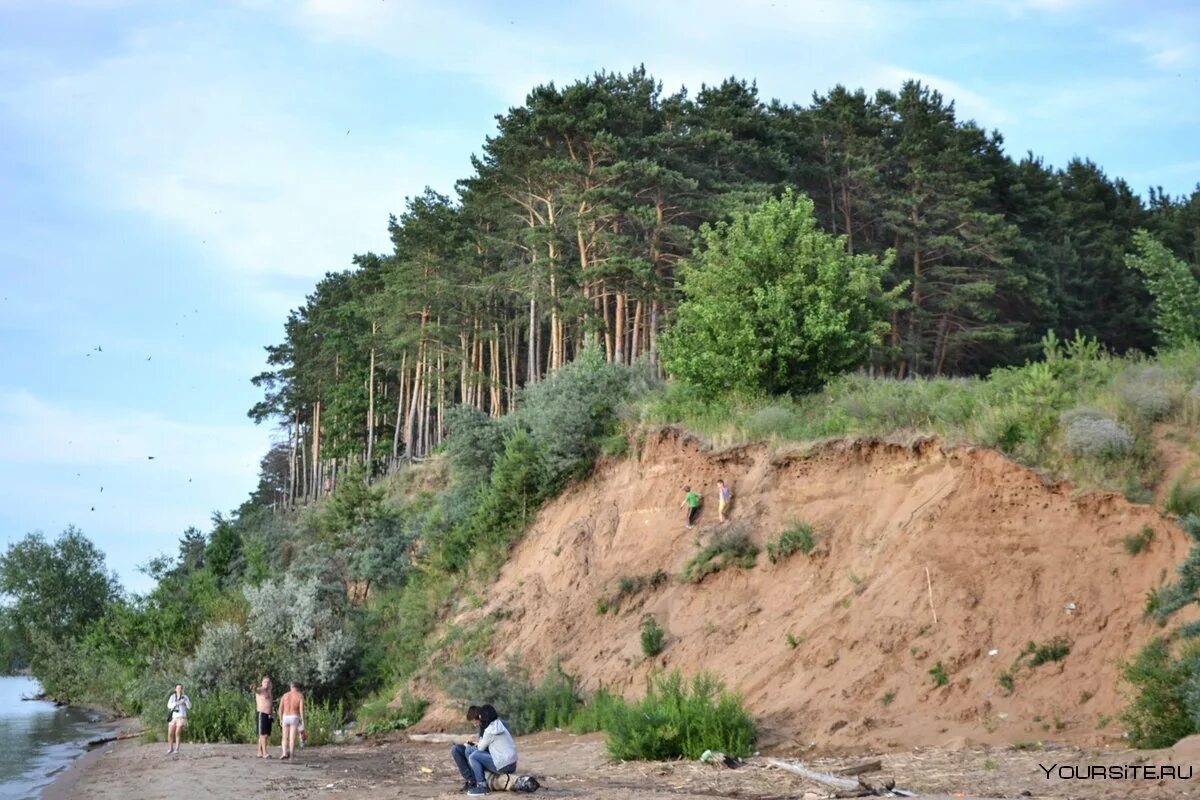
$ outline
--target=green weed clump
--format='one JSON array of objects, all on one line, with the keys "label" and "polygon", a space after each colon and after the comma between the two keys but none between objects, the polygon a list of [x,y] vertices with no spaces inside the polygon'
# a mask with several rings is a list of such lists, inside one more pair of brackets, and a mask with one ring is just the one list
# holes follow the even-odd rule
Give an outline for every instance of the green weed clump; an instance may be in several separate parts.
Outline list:
[{"label": "green weed clump", "polygon": [[702,673],[687,682],[678,671],[651,677],[644,699],[634,703],[614,702],[610,696],[605,699],[604,724],[608,753],[613,760],[662,760],[678,758],[697,759],[706,750],[719,751],[736,758],[753,754],[756,728],[739,695],[726,691],[723,684],[710,674]]},{"label": "green weed clump", "polygon": [[933,668],[927,671],[933,679],[936,686],[941,687],[947,685],[950,679],[942,662],[938,661]]},{"label": "green weed clump", "polygon": [[1048,642],[1040,644],[1033,641],[1028,642],[1021,652],[1020,657],[1028,657],[1028,663],[1030,667],[1037,667],[1050,662],[1059,661],[1070,653],[1070,645],[1064,637],[1057,636]]},{"label": "green weed clump", "polygon": [[746,533],[739,528],[726,532],[715,534],[710,543],[685,564],[683,579],[696,584],[709,575],[731,566],[747,569],[754,568],[759,550]]},{"label": "green weed clump", "polygon": [[767,542],[767,552],[770,563],[774,564],[798,551],[807,555],[811,553],[815,545],[815,541],[812,527],[809,523],[794,519],[790,523],[788,528]]},{"label": "green weed clump", "polygon": [[1125,536],[1122,540],[1123,546],[1127,553],[1131,555],[1137,555],[1144,551],[1152,541],[1154,537],[1154,530],[1148,525],[1144,525],[1138,533]]},{"label": "green weed clump", "polygon": [[641,624],[640,639],[643,654],[648,658],[654,657],[662,651],[665,633],[652,616],[648,616]]}]

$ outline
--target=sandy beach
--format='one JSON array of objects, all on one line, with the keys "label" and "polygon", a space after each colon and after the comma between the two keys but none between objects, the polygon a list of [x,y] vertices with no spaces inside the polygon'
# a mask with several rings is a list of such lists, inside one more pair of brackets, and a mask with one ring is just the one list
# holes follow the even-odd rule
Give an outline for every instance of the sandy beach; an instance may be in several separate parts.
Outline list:
[{"label": "sandy beach", "polygon": [[[120,742],[90,752],[62,774],[43,794],[44,800],[178,800],[192,797],[207,800],[242,800],[249,798],[372,800],[379,798],[433,798],[457,796],[460,782],[443,743],[415,743],[400,735],[390,740],[303,749],[293,763],[258,760],[251,745],[185,745],[179,757],[168,757],[161,743]],[[1038,798],[1159,799],[1193,796],[1200,790],[1200,780],[1048,780],[1038,764],[1107,765],[1192,765],[1200,774],[1200,742],[1186,739],[1183,745],[1167,751],[1086,751],[1069,748],[1041,751],[1002,749],[953,751],[932,750],[880,756],[883,774],[925,798],[1030,797]],[[815,800],[834,796],[833,790],[769,766],[764,758],[753,758],[737,770],[690,762],[608,763],[601,736],[546,733],[520,739],[521,771],[537,774],[544,786],[535,796],[629,800],[664,800],[682,797],[720,797],[777,800],[796,798]],[[805,764],[833,772],[865,760],[861,757],[836,759],[805,758]]]}]

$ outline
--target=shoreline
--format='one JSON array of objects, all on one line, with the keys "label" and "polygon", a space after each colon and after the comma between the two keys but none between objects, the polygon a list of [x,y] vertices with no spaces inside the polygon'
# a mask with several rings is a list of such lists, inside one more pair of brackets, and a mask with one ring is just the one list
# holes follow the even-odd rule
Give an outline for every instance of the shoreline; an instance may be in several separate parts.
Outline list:
[{"label": "shoreline", "polygon": [[82,795],[73,791],[80,780],[87,776],[95,762],[126,745],[133,745],[135,742],[111,742],[97,747],[87,748],[64,768],[53,774],[51,782],[42,787],[39,796],[42,800],[71,800]]}]

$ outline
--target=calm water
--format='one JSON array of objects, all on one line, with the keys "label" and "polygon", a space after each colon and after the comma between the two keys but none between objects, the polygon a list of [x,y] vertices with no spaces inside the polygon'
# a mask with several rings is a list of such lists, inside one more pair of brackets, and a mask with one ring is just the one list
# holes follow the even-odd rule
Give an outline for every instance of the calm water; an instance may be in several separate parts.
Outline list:
[{"label": "calm water", "polygon": [[22,677],[0,677],[0,800],[21,800],[38,797],[41,788],[83,751],[83,742],[101,734],[102,727],[90,722],[87,714],[73,709],[59,708],[48,702],[21,701],[22,696],[31,696],[40,690],[35,680]]}]

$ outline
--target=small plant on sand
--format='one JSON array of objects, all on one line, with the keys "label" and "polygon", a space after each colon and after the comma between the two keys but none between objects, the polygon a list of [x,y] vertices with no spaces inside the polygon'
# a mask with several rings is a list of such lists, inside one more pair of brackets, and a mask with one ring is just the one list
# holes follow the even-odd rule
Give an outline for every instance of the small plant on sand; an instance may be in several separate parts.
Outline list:
[{"label": "small plant on sand", "polygon": [[1016,741],[1011,746],[1013,750],[1020,751],[1039,751],[1044,749],[1044,743],[1039,741]]},{"label": "small plant on sand", "polygon": [[742,528],[737,527],[726,532],[715,534],[710,543],[685,564],[683,576],[686,581],[694,583],[700,582],[707,576],[730,566],[746,569],[754,567],[759,550]]},{"label": "small plant on sand", "polygon": [[1011,695],[1015,690],[1015,676],[1011,670],[1004,670],[998,675],[997,680],[998,685],[1005,690],[1006,695]]},{"label": "small plant on sand", "polygon": [[789,527],[778,535],[767,542],[767,552],[770,563],[774,564],[798,551],[807,555],[811,553],[815,544],[812,526],[808,523],[794,518],[789,523]]},{"label": "small plant on sand", "polygon": [[663,650],[664,631],[652,616],[648,616],[642,621],[640,635],[642,652],[648,659],[657,655]]},{"label": "small plant on sand", "polygon": [[668,575],[660,569],[653,573],[641,575],[623,575],[618,578],[616,591],[610,595],[603,596],[597,599],[596,604],[597,614],[614,613],[618,612],[623,602],[629,598],[657,588],[668,581]]},{"label": "small plant on sand", "polygon": [[895,699],[896,693],[894,690],[889,690],[880,698],[880,702],[882,706],[886,707],[890,705],[893,701]]},{"label": "small plant on sand", "polygon": [[947,685],[950,679],[942,662],[938,661],[933,668],[928,671],[933,679],[936,686],[941,687]]},{"label": "small plant on sand", "polygon": [[1131,555],[1136,555],[1144,551],[1149,545],[1154,537],[1154,530],[1148,525],[1144,525],[1139,533],[1133,534],[1124,537],[1122,541],[1125,551]]},{"label": "small plant on sand", "polygon": [[790,631],[785,632],[785,639],[787,646],[791,649],[796,649],[805,639],[804,635],[797,637]]},{"label": "small plant on sand", "polygon": [[1048,642],[1040,644],[1030,640],[1021,652],[1020,657],[1029,657],[1029,667],[1037,667],[1047,663],[1061,660],[1070,653],[1070,645],[1064,637],[1058,635]]},{"label": "small plant on sand", "polygon": [[1094,695],[1092,692],[1085,690],[1080,693],[1079,700],[1080,705],[1086,704]]}]

